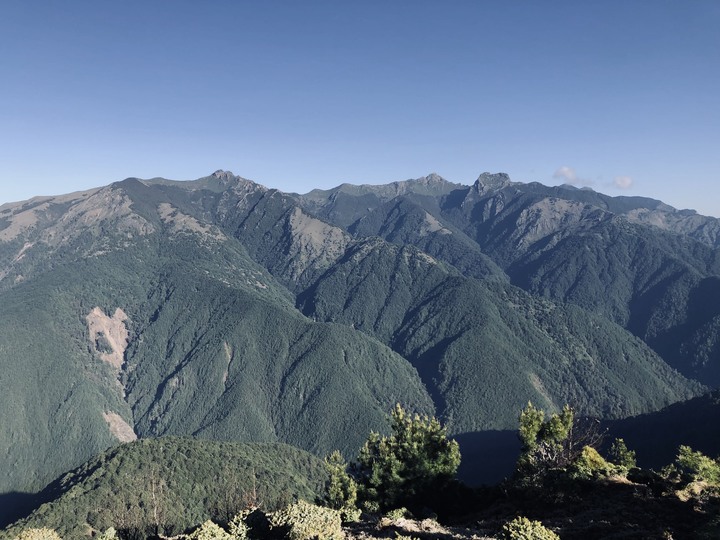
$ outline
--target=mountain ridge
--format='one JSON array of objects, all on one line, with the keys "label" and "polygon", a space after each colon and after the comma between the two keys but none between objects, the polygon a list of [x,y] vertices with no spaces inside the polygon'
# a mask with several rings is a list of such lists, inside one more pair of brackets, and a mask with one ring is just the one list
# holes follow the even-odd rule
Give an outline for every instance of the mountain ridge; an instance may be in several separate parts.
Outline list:
[{"label": "mountain ridge", "polygon": [[[397,401],[420,413],[437,414],[457,433],[514,427],[518,410],[530,399],[554,410],[569,401],[585,412],[613,419],[650,411],[701,394],[719,373],[720,319],[713,306],[718,289],[717,250],[688,236],[633,222],[589,203],[557,196],[575,191],[512,182],[507,175],[481,175],[474,186],[460,186],[433,175],[383,188],[368,186],[314,192],[312,197],[280,192],[221,170],[191,182],[129,179],[76,194],[32,200],[0,207],[0,401],[10,417],[0,428],[0,466],[13,471],[0,490],[34,490],[122,438],[191,435],[212,439],[288,442],[320,454],[339,447],[349,457],[370,430],[387,430],[387,411]],[[616,277],[638,262],[620,256],[634,246],[645,245],[643,279]],[[668,319],[666,306],[674,297],[681,301]],[[670,261],[678,268],[664,277],[663,268]]]}]

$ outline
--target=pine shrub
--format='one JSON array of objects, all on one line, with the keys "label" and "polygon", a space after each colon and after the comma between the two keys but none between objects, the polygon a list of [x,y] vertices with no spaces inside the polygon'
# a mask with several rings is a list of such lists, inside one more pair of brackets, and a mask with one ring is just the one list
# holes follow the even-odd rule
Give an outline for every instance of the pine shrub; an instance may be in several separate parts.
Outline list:
[{"label": "pine shrub", "polygon": [[406,518],[410,515],[409,511],[404,507],[393,509],[386,513],[384,517],[394,521],[395,520]]},{"label": "pine shrub", "polygon": [[272,530],[283,533],[288,540],[338,540],[344,537],[342,529],[340,511],[315,505],[299,499],[299,501],[273,513],[270,517]]},{"label": "pine shrub", "polygon": [[232,536],[219,526],[210,520],[209,519],[187,536],[187,540],[232,540]]},{"label": "pine shrub", "polygon": [[231,537],[235,540],[245,540],[248,538],[249,528],[246,519],[250,512],[246,510],[234,516],[228,524],[228,531]]},{"label": "pine shrub", "polygon": [[598,453],[596,449],[586,445],[582,450],[580,456],[574,461],[569,470],[571,478],[580,479],[594,479],[607,477],[613,474],[615,468],[609,463]]},{"label": "pine shrub", "polygon": [[353,478],[347,473],[347,464],[339,451],[336,450],[325,458],[325,466],[329,474],[329,478],[326,484],[326,491],[324,499],[324,506],[340,511],[342,522],[355,522],[359,520],[361,513],[357,506],[357,484]]},{"label": "pine shrub", "polygon": [[628,449],[623,439],[621,438],[616,438],[612,445],[609,452],[610,461],[615,464],[627,470],[629,470],[636,467],[636,455],[634,451]]},{"label": "pine shrub", "polygon": [[23,530],[18,536],[15,540],[62,540],[58,533],[54,530],[46,527],[40,528],[31,528]]},{"label": "pine shrub", "polygon": [[720,486],[720,462],[714,460],[698,451],[694,451],[688,446],[679,446],[678,456],[676,462],[678,469],[691,477],[693,481],[703,481],[714,486]]},{"label": "pine shrub", "polygon": [[112,526],[108,528],[102,533],[97,536],[97,540],[118,540],[117,530]]},{"label": "pine shrub", "polygon": [[436,418],[408,414],[398,403],[391,414],[392,435],[385,436],[372,432],[361,449],[356,470],[363,500],[376,502],[381,511],[402,506],[415,507],[430,507],[437,502],[438,494],[450,484],[460,464],[460,455],[458,443],[448,438],[446,429]]},{"label": "pine shrub", "polygon": [[544,526],[538,521],[532,521],[527,518],[521,516],[504,525],[502,531],[502,540],[560,540],[560,537],[552,531]]},{"label": "pine shrub", "polygon": [[262,539],[270,537],[271,522],[267,514],[257,507],[250,507],[237,514],[230,521],[228,525],[229,532],[233,538],[237,540],[254,539]]}]

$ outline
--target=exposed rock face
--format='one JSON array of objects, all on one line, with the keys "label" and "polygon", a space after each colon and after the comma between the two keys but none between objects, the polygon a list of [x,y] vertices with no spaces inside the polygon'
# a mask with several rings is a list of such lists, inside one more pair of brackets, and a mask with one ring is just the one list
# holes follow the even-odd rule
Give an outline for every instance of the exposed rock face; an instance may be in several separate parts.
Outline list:
[{"label": "exposed rock face", "polygon": [[473,186],[476,191],[480,193],[484,193],[495,190],[499,190],[512,184],[508,174],[504,173],[495,173],[483,172],[478,178]]},{"label": "exposed rock face", "polygon": [[426,236],[433,233],[437,233],[445,235],[453,234],[451,233],[453,232],[443,225],[439,220],[429,213],[425,211],[425,218],[419,230],[419,236]]},{"label": "exposed rock face", "polygon": [[28,201],[3,205],[0,209],[0,281],[19,283],[31,276],[42,260],[48,260],[59,251],[73,251],[87,257],[99,256],[124,247],[133,239],[145,237],[155,232],[155,225],[133,210],[133,201],[123,189],[115,186],[110,186],[62,196],[35,198]]},{"label": "exposed rock face", "polygon": [[306,214],[300,208],[296,206],[288,220],[291,238],[288,254],[292,260],[291,265],[291,277],[297,278],[311,267],[317,270],[327,269],[343,255],[351,239],[349,235],[341,230]]},{"label": "exposed rock face", "polygon": [[111,186],[100,190],[85,198],[79,200],[66,211],[55,225],[44,230],[41,238],[50,245],[56,245],[66,243],[75,238],[77,234],[89,232],[94,235],[101,236],[106,229],[127,237],[150,235],[156,229],[144,218],[133,211],[132,206],[133,202],[124,191]]},{"label": "exposed rock face", "polygon": [[137,439],[137,436],[130,425],[119,415],[113,412],[103,412],[103,418],[107,423],[112,435],[116,437],[118,441],[124,443],[133,441]]},{"label": "exposed rock face", "polygon": [[158,212],[162,220],[169,228],[172,234],[197,234],[209,240],[224,241],[228,238],[217,228],[202,223],[193,217],[183,213],[169,203],[161,203],[158,207]]},{"label": "exposed rock face", "polygon": [[713,247],[720,247],[720,219],[700,215],[691,211],[678,211],[671,207],[665,205],[665,208],[653,210],[640,208],[629,212],[625,215],[629,221],[657,227],[661,229],[686,235]]},{"label": "exposed rock face", "polygon": [[129,334],[125,324],[128,318],[122,309],[117,308],[112,317],[107,316],[100,307],[96,307],[88,314],[86,318],[91,346],[101,359],[112,366],[119,374],[124,362],[124,355],[128,344]]},{"label": "exposed rock face", "polygon": [[591,227],[604,217],[603,213],[577,202],[554,198],[545,198],[525,207],[519,213],[515,223],[516,229],[511,236],[517,238],[517,246],[527,247],[542,239],[562,231],[575,233],[579,228],[586,229]]}]

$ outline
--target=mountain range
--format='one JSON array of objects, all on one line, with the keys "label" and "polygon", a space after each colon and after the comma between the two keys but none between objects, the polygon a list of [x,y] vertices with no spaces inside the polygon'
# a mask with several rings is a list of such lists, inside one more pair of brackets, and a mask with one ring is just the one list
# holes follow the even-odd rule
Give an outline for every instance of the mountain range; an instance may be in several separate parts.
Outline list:
[{"label": "mountain range", "polygon": [[589,190],[512,182],[507,175],[484,173],[470,186],[448,182],[437,175],[379,186],[349,185],[302,194],[284,193],[220,170],[207,177],[188,182],[129,179],[89,191],[0,205],[0,412],[0,493],[37,492],[54,479],[118,443],[164,436],[190,436],[206,440],[288,443],[321,456],[337,448],[352,459],[371,430],[387,430],[389,409],[398,402],[418,413],[437,415],[461,442],[494,430],[516,430],[519,410],[530,401],[551,412],[569,403],[581,414],[614,421],[652,412],[699,396],[720,385],[720,221],[640,197],[611,197]]}]

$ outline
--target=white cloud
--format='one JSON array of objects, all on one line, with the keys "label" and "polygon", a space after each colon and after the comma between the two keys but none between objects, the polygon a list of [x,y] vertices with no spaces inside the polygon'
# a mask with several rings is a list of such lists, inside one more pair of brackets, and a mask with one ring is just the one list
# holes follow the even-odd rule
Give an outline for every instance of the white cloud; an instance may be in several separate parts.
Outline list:
[{"label": "white cloud", "polygon": [[614,187],[621,189],[628,189],[632,187],[633,183],[633,179],[628,176],[618,176],[614,178]]},{"label": "white cloud", "polygon": [[553,175],[553,178],[557,179],[561,179],[570,184],[574,184],[577,180],[577,176],[573,167],[563,166],[558,168]]},{"label": "white cloud", "polygon": [[556,179],[563,180],[565,184],[576,185],[590,186],[594,184],[592,181],[587,179],[578,177],[578,176],[574,168],[567,166],[563,166],[558,168],[553,175],[553,178]]}]

